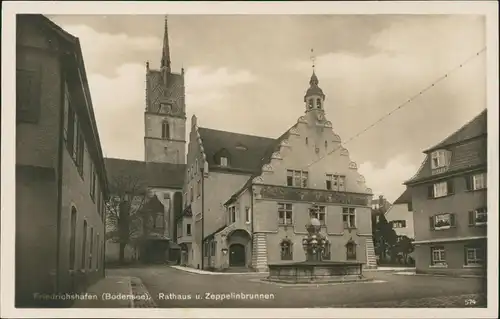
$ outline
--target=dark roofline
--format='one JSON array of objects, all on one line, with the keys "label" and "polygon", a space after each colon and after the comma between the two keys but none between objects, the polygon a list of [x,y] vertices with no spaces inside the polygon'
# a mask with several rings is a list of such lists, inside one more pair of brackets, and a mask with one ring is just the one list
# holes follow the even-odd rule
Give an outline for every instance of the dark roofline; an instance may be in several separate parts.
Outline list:
[{"label": "dark roofline", "polygon": [[444,173],[417,179],[412,179],[403,183],[405,185],[410,186],[414,186],[419,184],[428,183],[428,182],[442,180],[453,176],[457,176],[464,175],[480,170],[486,169],[488,164],[484,163],[471,167],[469,167],[458,170],[448,171]]},{"label": "dark roofline", "polygon": [[470,137],[471,138],[464,139],[454,142],[444,143],[450,138],[464,129],[479,118],[485,113],[487,112],[487,109],[485,109],[482,111],[477,115],[452,133],[447,136],[447,137],[437,144],[430,148],[423,151],[425,152],[422,153],[429,153],[435,150],[436,150],[465,142],[482,136],[487,135],[487,133],[478,134],[478,135]]},{"label": "dark roofline", "polygon": [[[411,192],[409,188],[405,188],[407,189],[395,200],[393,204],[395,205],[398,204],[404,204],[411,203]],[[410,197],[409,199],[407,198]]]},{"label": "dark roofline", "polygon": [[241,133],[234,132],[222,130],[212,129],[213,128],[203,127],[199,126],[198,129],[204,129],[218,132],[230,134],[242,136],[253,137],[267,139],[271,140],[275,140],[274,138],[270,137],[254,135]]},{"label": "dark roofline", "polygon": [[78,38],[70,34],[48,18],[41,14],[35,14],[42,22],[47,25],[65,41],[71,48],[75,59],[76,65],[84,92],[83,92],[86,102],[85,104],[87,116],[89,117],[92,136],[93,141],[92,141],[98,156],[98,165],[96,165],[101,174],[101,186],[104,186],[103,189],[105,197],[109,196],[109,188],[103,154],[95,118],[88,82],[81,46]]}]

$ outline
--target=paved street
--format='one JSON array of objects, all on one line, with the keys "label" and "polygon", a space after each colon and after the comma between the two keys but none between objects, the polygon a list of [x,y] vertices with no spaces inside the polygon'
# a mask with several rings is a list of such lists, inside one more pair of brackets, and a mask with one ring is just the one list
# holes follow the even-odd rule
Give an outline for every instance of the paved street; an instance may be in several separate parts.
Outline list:
[{"label": "paved street", "polygon": [[[485,289],[485,280],[478,278],[459,278],[424,276],[404,276],[381,272],[366,272],[366,276],[374,279],[374,282],[325,285],[287,285],[262,282],[263,275],[256,274],[234,275],[202,275],[183,271],[164,266],[150,266],[142,268],[108,270],[110,275],[125,275],[137,277],[141,279],[159,307],[163,308],[192,307],[295,307],[299,308],[306,307],[450,307],[485,306],[484,297],[480,295]],[[261,299],[252,299],[247,294],[245,300],[235,295],[240,293],[249,294],[262,294]],[[219,300],[222,294],[228,294],[225,300]],[[195,300],[198,293],[201,299]]]}]

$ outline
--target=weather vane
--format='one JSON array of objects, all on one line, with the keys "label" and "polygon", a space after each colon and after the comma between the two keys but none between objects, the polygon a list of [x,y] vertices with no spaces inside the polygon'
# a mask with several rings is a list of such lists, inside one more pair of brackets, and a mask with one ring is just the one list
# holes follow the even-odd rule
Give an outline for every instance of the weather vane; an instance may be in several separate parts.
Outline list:
[{"label": "weather vane", "polygon": [[315,66],[315,62],[316,58],[314,54],[314,49],[311,49],[311,56],[310,58],[312,62],[312,67],[314,72]]}]

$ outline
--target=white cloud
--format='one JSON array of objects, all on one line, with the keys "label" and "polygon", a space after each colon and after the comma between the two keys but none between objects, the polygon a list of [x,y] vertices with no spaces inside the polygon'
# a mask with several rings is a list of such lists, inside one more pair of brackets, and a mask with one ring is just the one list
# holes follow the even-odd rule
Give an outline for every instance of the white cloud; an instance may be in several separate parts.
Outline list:
[{"label": "white cloud", "polygon": [[100,33],[89,27],[84,25],[70,25],[62,27],[68,32],[74,36],[79,38],[87,68],[95,69],[91,66],[98,66],[104,63],[112,63],[121,57],[132,52],[145,52],[153,50],[160,50],[162,46],[162,41],[160,38],[151,36],[145,37],[136,37],[123,34],[116,34]]},{"label": "white cloud", "polygon": [[[146,72],[145,65],[135,63],[123,64],[115,68],[115,73],[112,77],[95,72],[107,61],[116,65],[117,58],[127,52],[133,51],[145,52],[161,48],[161,40],[156,37],[133,37],[123,34],[113,34],[99,33],[85,25],[69,25],[62,28],[80,39],[84,58],[88,74],[89,83],[96,119],[105,156],[140,160],[144,158],[144,139],[145,81]],[[220,106],[229,93],[229,89],[239,85],[255,81],[255,76],[247,70],[230,70],[226,68],[211,69],[201,66],[188,68],[185,76],[186,98],[188,105],[187,119],[195,112],[210,115],[211,111]]]},{"label": "white cloud", "polygon": [[365,178],[368,187],[372,188],[374,196],[382,195],[388,199],[391,202],[395,201],[407,187],[402,184],[408,180],[414,175],[415,175],[419,167],[415,165],[405,155],[401,155],[389,160],[384,167],[378,168],[368,161],[361,164],[358,170]]}]

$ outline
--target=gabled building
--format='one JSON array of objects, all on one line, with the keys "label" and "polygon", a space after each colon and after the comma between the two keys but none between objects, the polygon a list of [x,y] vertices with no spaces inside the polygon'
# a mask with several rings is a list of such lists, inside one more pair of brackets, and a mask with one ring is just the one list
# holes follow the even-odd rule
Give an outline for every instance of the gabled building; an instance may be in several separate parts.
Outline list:
[{"label": "gabled building", "polygon": [[423,273],[427,272],[449,274],[478,273],[483,274],[486,266],[487,220],[487,111],[485,110],[471,121],[440,143],[425,151],[426,157],[419,170],[413,178],[405,183],[411,191],[412,203],[414,218],[416,267],[418,272]]},{"label": "gabled building", "polygon": [[385,214],[385,217],[388,222],[392,224],[392,227],[396,233],[397,236],[406,236],[411,239],[414,239],[413,214],[412,205],[412,201],[410,189],[407,188],[396,200],[390,208],[389,208]]},{"label": "gabled building", "polygon": [[190,239],[181,237],[187,259],[183,261],[193,267],[222,270],[232,267],[241,267],[262,271],[266,271],[268,263],[274,263],[306,260],[301,239],[307,234],[306,225],[311,217],[311,208],[317,208],[315,215],[323,225],[322,230],[330,240],[322,259],[331,260],[357,260],[369,264],[375,264],[375,255],[369,256],[367,247],[373,247],[371,224],[371,190],[366,186],[364,178],[358,173],[356,163],[351,160],[347,149],[341,147],[340,138],[332,129],[332,123],[326,119],[325,96],[319,85],[318,77],[313,72],[304,99],[305,114],[278,138],[246,135],[200,127],[194,115],[191,121],[191,128],[184,188],[186,196],[183,213],[178,222],[183,229],[188,223],[192,224]]},{"label": "gabled building", "polygon": [[104,202],[108,195],[108,186],[103,156],[79,40],[41,14],[18,14],[16,31],[16,224],[15,297],[16,307],[54,307],[67,305],[60,300],[41,298],[42,294],[61,294],[85,291],[88,285],[104,276],[104,248],[105,226]]}]

